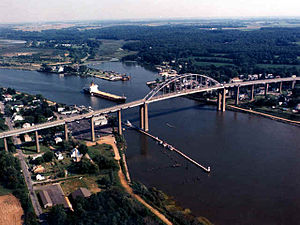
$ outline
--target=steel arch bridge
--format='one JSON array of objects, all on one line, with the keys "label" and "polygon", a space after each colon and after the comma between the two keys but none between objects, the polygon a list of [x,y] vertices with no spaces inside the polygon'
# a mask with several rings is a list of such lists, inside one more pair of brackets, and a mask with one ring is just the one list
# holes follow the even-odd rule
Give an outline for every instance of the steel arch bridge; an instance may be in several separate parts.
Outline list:
[{"label": "steel arch bridge", "polygon": [[178,76],[168,79],[161,83],[160,83],[145,96],[143,100],[146,102],[151,102],[157,100],[162,100],[165,98],[169,98],[174,97],[191,94],[195,93],[209,90],[218,89],[222,87],[220,83],[212,78],[205,75],[197,74],[193,74],[189,73],[189,74],[178,75]]}]

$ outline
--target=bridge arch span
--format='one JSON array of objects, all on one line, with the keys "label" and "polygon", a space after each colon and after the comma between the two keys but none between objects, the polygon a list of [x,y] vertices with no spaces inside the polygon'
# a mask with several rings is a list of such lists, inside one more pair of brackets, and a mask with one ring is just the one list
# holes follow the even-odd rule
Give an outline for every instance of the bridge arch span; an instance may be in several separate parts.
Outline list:
[{"label": "bridge arch span", "polygon": [[165,91],[169,93],[174,92],[174,93],[189,89],[190,90],[195,90],[199,89],[206,87],[218,86],[221,85],[219,82],[212,78],[208,76],[200,74],[196,74],[188,73],[187,74],[179,75],[175,77],[168,79],[161,83],[153,89],[145,96],[143,100],[145,101],[149,101],[160,93]]}]

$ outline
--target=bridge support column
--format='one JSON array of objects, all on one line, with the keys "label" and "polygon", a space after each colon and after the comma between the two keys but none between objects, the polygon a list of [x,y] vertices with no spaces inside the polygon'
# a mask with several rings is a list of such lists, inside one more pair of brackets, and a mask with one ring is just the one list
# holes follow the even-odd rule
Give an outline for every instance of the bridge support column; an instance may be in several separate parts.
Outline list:
[{"label": "bridge support column", "polygon": [[35,135],[36,145],[36,150],[38,154],[40,151],[39,138],[38,131],[35,131]]},{"label": "bridge support column", "polygon": [[269,85],[267,82],[265,85],[265,94],[264,92],[265,97],[266,97],[268,93]]},{"label": "bridge support column", "polygon": [[91,130],[91,141],[94,142],[95,140],[95,136],[94,121],[94,117],[91,117],[90,124],[91,128],[90,126]]},{"label": "bridge support column", "polygon": [[239,86],[237,86],[235,90],[235,105],[238,105],[239,103],[239,95],[240,89],[239,91]]},{"label": "bridge support column", "polygon": [[146,103],[144,103],[144,129],[146,132],[149,131],[148,115],[148,104]]},{"label": "bridge support column", "polygon": [[282,91],[283,82],[280,82],[279,85],[279,92],[281,95]]},{"label": "bridge support column", "polygon": [[142,106],[144,105],[140,106],[139,110],[140,116],[140,127],[143,131],[144,129],[144,106]]},{"label": "bridge support column", "polygon": [[222,94],[220,90],[218,90],[217,103],[217,110],[220,111],[221,111],[222,107]]},{"label": "bridge support column", "polygon": [[8,148],[7,139],[6,136],[4,139],[3,137],[4,144],[4,148],[6,152],[8,152]]},{"label": "bridge support column", "polygon": [[118,110],[117,115],[118,113],[118,134],[121,135],[122,135],[122,125],[121,114],[121,110]]},{"label": "bridge support column", "polygon": [[222,89],[222,111],[225,112],[226,108],[226,89],[224,89],[226,88]]},{"label": "bridge support column", "polygon": [[66,141],[70,140],[69,139],[68,134],[68,130],[67,123],[65,123],[64,126],[65,142]]},{"label": "bridge support column", "polygon": [[294,81],[296,80],[292,81],[292,89],[296,88],[295,87],[296,81]]},{"label": "bridge support column", "polygon": [[254,83],[251,87],[250,100],[250,101],[254,101],[254,88],[255,90],[254,86],[255,88]]}]

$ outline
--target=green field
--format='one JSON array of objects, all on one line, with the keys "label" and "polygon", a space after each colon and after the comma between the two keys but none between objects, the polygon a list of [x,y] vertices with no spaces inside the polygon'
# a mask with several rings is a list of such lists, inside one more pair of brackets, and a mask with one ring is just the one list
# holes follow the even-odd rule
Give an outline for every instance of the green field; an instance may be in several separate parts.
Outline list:
[{"label": "green field", "polygon": [[295,68],[300,69],[300,65],[296,65],[280,64],[257,64],[258,67],[265,68],[281,68],[283,67],[290,68],[297,67]]},{"label": "green field", "polygon": [[298,44],[296,45],[300,45],[300,41],[294,43]]},{"label": "green field", "polygon": [[[102,43],[99,48],[99,50],[97,54],[97,57],[106,58],[116,58],[120,60],[123,57],[129,55],[136,54],[136,52],[126,50],[122,49],[122,48],[124,44],[129,42],[130,41],[118,40],[110,40],[102,39],[101,41]],[[130,42],[132,42],[131,40]]]},{"label": "green field", "polygon": [[212,62],[197,62],[194,64],[201,66],[208,66],[213,65],[217,67],[220,66],[232,66],[235,64],[227,63]]}]

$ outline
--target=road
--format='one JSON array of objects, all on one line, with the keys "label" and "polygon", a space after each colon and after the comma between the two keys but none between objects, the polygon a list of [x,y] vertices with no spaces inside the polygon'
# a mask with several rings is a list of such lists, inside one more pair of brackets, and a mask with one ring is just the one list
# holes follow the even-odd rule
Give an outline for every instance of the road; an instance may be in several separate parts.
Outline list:
[{"label": "road", "polygon": [[[33,189],[33,184],[31,178],[31,176],[28,170],[28,167],[21,149],[17,149],[18,157],[20,161],[21,166],[25,182],[27,186],[29,193],[30,198],[36,215],[41,219],[41,216],[43,212],[38,200],[38,199]],[[13,129],[13,124],[10,119],[9,117],[5,117],[5,121],[10,130]],[[13,142],[15,145],[18,144],[18,140],[19,141],[16,136],[13,136]],[[0,108],[3,113],[4,111],[4,105],[1,101],[0,103]]]},{"label": "road", "polygon": [[29,173],[27,164],[26,163],[24,156],[21,150],[19,149],[17,150],[19,161],[20,159],[21,166],[23,173],[24,178],[27,186],[28,187],[29,195],[30,196],[33,207],[36,214],[39,218],[43,212],[38,200],[37,196],[34,191],[30,173]]}]

